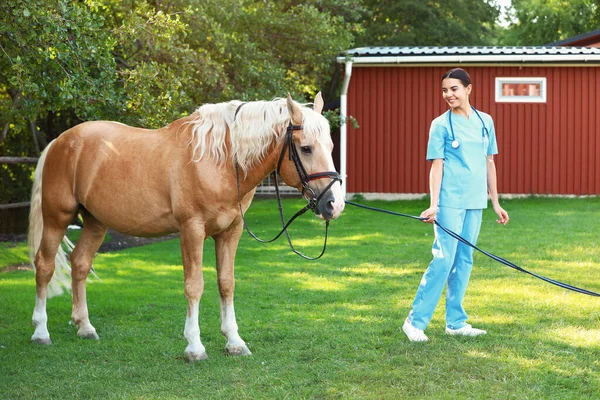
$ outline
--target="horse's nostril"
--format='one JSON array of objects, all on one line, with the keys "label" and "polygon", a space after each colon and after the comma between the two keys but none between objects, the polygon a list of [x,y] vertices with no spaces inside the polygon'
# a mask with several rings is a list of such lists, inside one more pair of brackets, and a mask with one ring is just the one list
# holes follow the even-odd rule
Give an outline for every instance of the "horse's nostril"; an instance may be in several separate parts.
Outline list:
[{"label": "horse's nostril", "polygon": [[334,207],[334,203],[335,201],[333,200],[329,200],[331,201],[328,201],[326,205],[326,209],[329,211],[333,211]]}]

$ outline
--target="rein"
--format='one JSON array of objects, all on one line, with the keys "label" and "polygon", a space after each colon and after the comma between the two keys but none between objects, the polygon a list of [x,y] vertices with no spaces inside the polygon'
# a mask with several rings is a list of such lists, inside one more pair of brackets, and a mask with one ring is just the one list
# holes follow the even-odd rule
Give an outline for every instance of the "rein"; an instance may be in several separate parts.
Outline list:
[{"label": "rein", "polygon": [[[502,264],[521,272],[525,273],[549,283],[565,289],[573,291],[591,296],[600,297],[600,294],[581,288],[570,285],[538,274],[529,271],[503,258],[486,251],[469,242],[461,236],[443,226],[436,220],[434,220],[435,225],[454,238],[466,245],[478,251],[492,259]],[[426,218],[419,217],[378,208],[367,206],[346,200],[344,203],[357,207],[373,211],[419,220],[425,220]]]},{"label": "rein", "polygon": [[[324,194],[329,191],[335,182],[342,181],[339,174],[334,171],[321,172],[312,174],[307,174],[298,154],[296,147],[293,142],[293,131],[298,130],[303,130],[303,125],[293,125],[291,120],[286,131],[286,137],[281,151],[276,169],[273,172],[276,195],[282,228],[276,236],[268,240],[264,240],[255,235],[249,228],[244,215],[241,204],[241,194],[239,172],[239,168],[236,162],[235,166],[238,195],[238,203],[244,226],[249,235],[256,240],[262,243],[269,243],[275,241],[285,232],[289,246],[294,253],[307,260],[316,260],[322,257],[326,250],[328,235],[328,230],[330,221],[326,219],[326,224],[324,242],[321,253],[315,257],[309,257],[295,249],[287,229],[295,219],[309,210],[316,212],[316,208],[318,203]],[[279,174],[285,155],[287,149],[289,159],[293,162],[302,184],[301,194],[308,200],[308,204],[293,215],[286,224],[285,220],[278,183]],[[311,180],[321,179],[328,178],[332,180],[321,193],[317,196],[313,189],[310,188],[308,184]],[[240,107],[246,103],[242,103],[236,111],[236,116]]]}]

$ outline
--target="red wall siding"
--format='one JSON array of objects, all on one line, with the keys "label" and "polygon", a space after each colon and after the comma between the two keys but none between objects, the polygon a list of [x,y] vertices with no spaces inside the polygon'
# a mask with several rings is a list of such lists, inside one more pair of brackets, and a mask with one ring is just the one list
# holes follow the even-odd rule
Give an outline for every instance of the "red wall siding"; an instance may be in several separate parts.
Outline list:
[{"label": "red wall siding", "polygon": [[[499,66],[473,66],[464,68],[471,74],[474,86],[471,98],[471,104],[494,117],[499,153],[496,160],[499,193],[534,194],[572,194],[579,195],[600,194],[600,67],[552,66],[527,67]],[[347,136],[347,192],[412,193],[427,193],[429,164],[425,159],[430,121],[448,109],[441,95],[440,77],[451,67],[444,66],[426,67],[358,67],[354,66],[348,96],[348,115],[355,117],[360,127],[355,129],[348,125]],[[495,77],[514,77],[547,77],[547,103],[495,103]]]}]

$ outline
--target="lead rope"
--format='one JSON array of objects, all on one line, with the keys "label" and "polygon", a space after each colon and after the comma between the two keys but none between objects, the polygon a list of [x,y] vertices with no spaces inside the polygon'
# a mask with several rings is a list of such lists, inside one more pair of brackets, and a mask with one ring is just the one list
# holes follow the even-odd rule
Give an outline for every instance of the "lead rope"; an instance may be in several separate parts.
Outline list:
[{"label": "lead rope", "polygon": [[285,219],[284,217],[280,194],[277,182],[278,178],[276,171],[274,171],[276,194],[278,204],[278,208],[282,225],[282,228],[276,236],[268,240],[261,239],[251,231],[245,219],[244,213],[242,209],[241,200],[241,194],[239,174],[239,168],[237,163],[235,167],[236,172],[236,176],[238,196],[238,205],[245,229],[252,238],[261,243],[270,243],[276,240],[285,232],[289,245],[293,252],[305,259],[310,260],[316,260],[322,257],[325,252],[327,243],[328,233],[329,221],[326,221],[325,235],[323,248],[319,256],[313,258],[305,255],[296,250],[293,245],[287,229],[296,218],[312,208],[312,203],[310,202],[304,207],[294,214],[286,224]]},{"label": "lead rope", "polygon": [[[497,256],[482,249],[471,243],[459,235],[443,226],[436,220],[433,222],[441,229],[452,237],[458,240],[468,246],[478,251],[492,259],[500,263],[516,270],[530,275],[549,283],[568,290],[591,296],[600,297],[600,294],[581,288],[570,285],[538,274],[529,271],[501,257]],[[346,200],[344,203],[357,207],[373,211],[419,220],[425,220],[426,218],[419,217],[378,208],[367,206]]]},{"label": "lead rope", "polygon": [[[323,247],[321,253],[317,257],[313,257],[307,256],[300,252],[296,250],[293,244],[290,236],[286,228],[285,230],[286,238],[291,249],[294,253],[305,259],[310,260],[316,260],[322,257],[326,250],[328,235],[328,230],[330,221],[326,219],[326,224],[324,242]],[[274,175],[274,179],[279,212],[282,225],[286,222],[285,221],[278,184],[278,175],[276,169],[273,173]],[[313,199],[311,199],[305,207],[312,208],[311,205],[316,207],[316,203],[318,203],[318,199],[316,200],[314,205],[312,203]]]}]

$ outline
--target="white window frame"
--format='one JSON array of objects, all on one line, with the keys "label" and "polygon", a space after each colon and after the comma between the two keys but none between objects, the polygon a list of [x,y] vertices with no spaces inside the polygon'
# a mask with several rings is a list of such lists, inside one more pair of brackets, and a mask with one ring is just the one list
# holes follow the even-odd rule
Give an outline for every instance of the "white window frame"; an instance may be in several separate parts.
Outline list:
[{"label": "white window frame", "polygon": [[[495,101],[503,103],[547,103],[547,81],[546,77],[495,77]],[[540,85],[540,96],[502,96],[502,85],[508,83],[520,84],[527,83]]]}]

